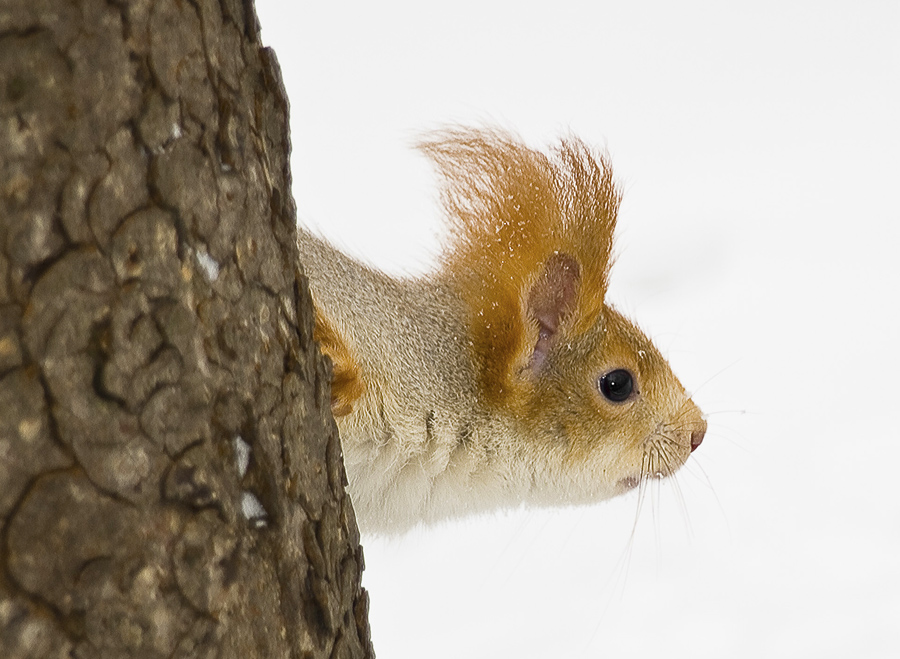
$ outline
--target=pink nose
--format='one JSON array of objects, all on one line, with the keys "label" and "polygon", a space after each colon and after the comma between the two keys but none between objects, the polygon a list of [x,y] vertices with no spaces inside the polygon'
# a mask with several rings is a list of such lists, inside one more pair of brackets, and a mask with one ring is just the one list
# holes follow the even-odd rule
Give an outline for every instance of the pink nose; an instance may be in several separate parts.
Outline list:
[{"label": "pink nose", "polygon": [[706,430],[706,424],[704,421],[703,427],[692,431],[691,436],[691,452],[697,449],[702,442],[704,438]]}]

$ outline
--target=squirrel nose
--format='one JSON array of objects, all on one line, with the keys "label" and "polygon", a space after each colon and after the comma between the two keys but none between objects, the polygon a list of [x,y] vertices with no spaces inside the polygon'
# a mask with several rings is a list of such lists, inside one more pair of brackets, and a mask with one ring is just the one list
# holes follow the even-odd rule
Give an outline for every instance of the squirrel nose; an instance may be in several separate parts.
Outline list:
[{"label": "squirrel nose", "polygon": [[707,425],[704,420],[702,427],[699,428],[692,431],[691,436],[691,452],[697,449],[702,442],[704,438],[706,430]]}]

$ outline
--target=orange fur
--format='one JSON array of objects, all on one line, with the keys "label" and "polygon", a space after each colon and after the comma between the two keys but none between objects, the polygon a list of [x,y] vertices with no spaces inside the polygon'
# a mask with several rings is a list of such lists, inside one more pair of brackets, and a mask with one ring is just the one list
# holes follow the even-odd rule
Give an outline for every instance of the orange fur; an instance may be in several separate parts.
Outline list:
[{"label": "orange fur", "polygon": [[594,326],[603,309],[608,280],[613,235],[621,194],[614,182],[608,159],[596,155],[577,138],[563,139],[549,156],[522,145],[510,135],[497,131],[443,131],[421,145],[421,149],[433,159],[444,178],[443,199],[448,212],[453,240],[444,257],[445,272],[456,281],[472,313],[471,324],[477,356],[481,365],[481,390],[489,401],[510,403],[510,393],[529,384],[516,377],[530,355],[538,336],[537,324],[525,313],[532,290],[554,253],[571,256],[579,266],[576,296],[565,321],[574,337]]},{"label": "orange fur", "polygon": [[345,416],[353,411],[353,404],[361,397],[365,390],[365,386],[357,359],[333,327],[317,307],[315,316],[314,339],[319,343],[321,351],[331,359],[333,366],[333,374],[331,394],[331,404],[332,412],[335,417]]}]

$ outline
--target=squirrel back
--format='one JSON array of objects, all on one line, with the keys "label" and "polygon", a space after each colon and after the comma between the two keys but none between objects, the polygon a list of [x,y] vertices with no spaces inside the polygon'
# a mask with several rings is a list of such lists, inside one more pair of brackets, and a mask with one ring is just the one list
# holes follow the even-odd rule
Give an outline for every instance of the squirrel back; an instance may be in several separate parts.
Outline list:
[{"label": "squirrel back", "polygon": [[358,263],[301,229],[301,258],[310,280],[317,313],[316,338],[334,363],[333,409],[339,425],[352,497],[362,529],[379,531],[401,530],[417,523],[521,502],[552,505],[598,501],[632,489],[644,480],[672,475],[704,438],[706,422],[651,341],[605,301],[619,198],[609,162],[576,139],[562,140],[549,154],[533,150],[500,131],[451,130],[437,134],[420,145],[444,177],[443,195],[452,236],[436,271],[420,279],[395,279]]}]

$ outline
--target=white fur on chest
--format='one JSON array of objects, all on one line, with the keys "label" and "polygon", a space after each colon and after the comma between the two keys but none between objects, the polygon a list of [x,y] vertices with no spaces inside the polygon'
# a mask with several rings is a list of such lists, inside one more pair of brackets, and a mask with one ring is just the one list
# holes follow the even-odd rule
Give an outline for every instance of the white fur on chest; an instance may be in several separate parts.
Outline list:
[{"label": "white fur on chest", "polygon": [[372,433],[377,423],[360,423],[357,413],[339,423],[351,497],[361,529],[370,532],[400,532],[422,522],[427,523],[501,507],[522,501],[532,480],[501,446],[486,448],[485,439],[474,429],[463,428],[447,419],[433,418],[429,423],[426,412],[411,418],[394,418],[389,434]]},{"label": "white fur on chest", "polygon": [[425,414],[394,418],[393,433],[387,435],[372,431],[378,424],[363,413],[355,413],[339,421],[350,494],[361,530],[371,533],[393,533],[402,532],[420,523],[429,523],[488,511],[527,505],[552,506],[580,504],[607,499],[621,492],[609,488],[598,475],[599,464],[573,464],[560,455],[534,450],[509,428],[491,424],[461,428],[458,420],[425,422]]}]

